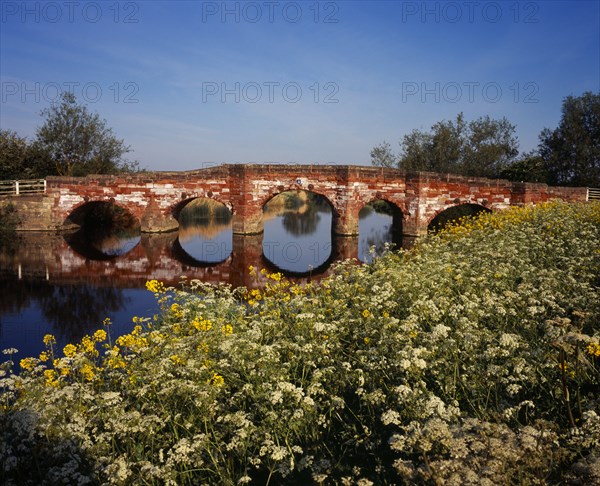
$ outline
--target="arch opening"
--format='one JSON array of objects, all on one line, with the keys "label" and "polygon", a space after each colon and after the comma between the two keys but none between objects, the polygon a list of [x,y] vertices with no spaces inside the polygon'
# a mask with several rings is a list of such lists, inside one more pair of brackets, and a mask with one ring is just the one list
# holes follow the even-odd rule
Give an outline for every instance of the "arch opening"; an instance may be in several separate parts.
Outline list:
[{"label": "arch opening", "polygon": [[179,223],[178,237],[175,244],[194,261],[201,265],[220,263],[228,259],[232,252],[233,246],[232,213],[223,203],[209,198],[199,197],[186,200],[176,212],[176,218]]},{"label": "arch opening", "polygon": [[375,199],[364,206],[359,212],[359,228],[358,257],[361,262],[371,262],[375,256],[380,256],[389,244],[393,248],[402,247],[403,240],[402,236],[403,232],[403,214],[400,208],[391,202],[381,199]]},{"label": "arch opening", "polygon": [[75,232],[65,236],[67,243],[78,253],[92,260],[102,260],[114,258],[129,252],[138,245],[141,239],[140,222],[129,210],[110,201],[91,201],[76,208],[68,217],[66,222],[78,225],[79,229]]},{"label": "arch opening", "polygon": [[263,242],[262,247],[264,259],[274,268],[295,275],[303,275],[323,271],[328,265],[333,254],[332,247],[334,209],[329,200],[323,195],[305,190],[288,190],[277,194],[264,204],[262,217],[264,225]]},{"label": "arch opening", "polygon": [[428,226],[428,232],[437,232],[444,228],[449,224],[458,222],[461,218],[470,217],[474,217],[483,213],[491,213],[490,209],[478,204],[468,203],[463,203],[446,209],[437,214],[430,222]]}]

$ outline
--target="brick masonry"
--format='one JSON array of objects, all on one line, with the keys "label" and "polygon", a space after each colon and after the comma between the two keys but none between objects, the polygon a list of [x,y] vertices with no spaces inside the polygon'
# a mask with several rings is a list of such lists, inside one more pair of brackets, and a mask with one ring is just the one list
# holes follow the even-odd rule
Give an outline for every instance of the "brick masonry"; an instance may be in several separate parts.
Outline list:
[{"label": "brick masonry", "polygon": [[174,230],[178,227],[177,217],[182,208],[190,201],[198,197],[211,198],[222,203],[230,209],[233,215],[233,230],[235,234],[259,234],[263,231],[262,210],[265,203],[277,194],[289,190],[303,189],[324,195],[332,205],[334,220],[334,231],[341,235],[356,235],[358,231],[359,210],[365,205],[377,199],[383,199],[397,206],[402,214],[402,230],[405,235],[418,235],[426,233],[428,225],[437,214],[453,206],[467,203],[480,205],[491,210],[501,210],[513,205],[533,204],[553,199],[572,201],[586,201],[586,188],[551,187],[545,184],[518,183],[507,181],[423,172],[409,172],[396,169],[375,167],[320,165],[254,165],[232,164],[184,172],[150,172],[115,176],[97,175],[81,178],[49,177],[47,198],[51,201],[50,215],[46,219],[47,229],[60,228],[70,224],[69,215],[76,209],[94,201],[109,201],[124,207],[139,219],[143,232],[164,232]]}]

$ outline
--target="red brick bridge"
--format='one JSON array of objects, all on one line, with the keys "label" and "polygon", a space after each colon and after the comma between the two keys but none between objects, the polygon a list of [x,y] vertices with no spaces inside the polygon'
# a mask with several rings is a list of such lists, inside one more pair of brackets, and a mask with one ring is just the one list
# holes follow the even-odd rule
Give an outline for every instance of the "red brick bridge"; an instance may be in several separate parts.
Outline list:
[{"label": "red brick bridge", "polygon": [[176,229],[178,215],[186,204],[198,197],[215,199],[229,208],[233,216],[233,233],[238,234],[256,234],[263,231],[262,209],[265,203],[278,194],[290,190],[305,190],[324,195],[332,206],[335,233],[341,235],[358,235],[359,212],[365,205],[375,200],[384,200],[396,206],[401,217],[402,233],[406,235],[423,235],[434,217],[448,208],[463,204],[473,204],[492,210],[501,210],[513,205],[533,204],[553,199],[572,201],[586,201],[587,188],[552,187],[545,184],[522,183],[426,172],[409,172],[392,168],[326,165],[256,165],[234,164],[210,167],[186,172],[152,172],[111,176],[95,175],[81,178],[69,177],[48,177],[47,182],[47,195],[52,201],[52,224],[59,227],[69,222],[75,210],[97,201],[112,202],[126,209],[139,219],[142,232],[162,232]]}]

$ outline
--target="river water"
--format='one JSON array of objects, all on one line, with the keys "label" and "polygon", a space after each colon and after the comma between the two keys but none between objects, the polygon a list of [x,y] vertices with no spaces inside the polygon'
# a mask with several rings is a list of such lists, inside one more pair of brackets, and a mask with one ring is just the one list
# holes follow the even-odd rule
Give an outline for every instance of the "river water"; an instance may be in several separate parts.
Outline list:
[{"label": "river water", "polygon": [[[333,262],[350,258],[365,262],[373,258],[370,248],[382,251],[386,242],[406,246],[412,242],[400,240],[392,224],[392,216],[369,208],[360,214],[359,237],[337,237],[332,235],[332,212],[328,204],[318,200],[305,203],[272,205],[264,211],[264,234],[252,236],[233,235],[230,219],[192,220],[180,225],[179,232],[152,235],[110,231],[69,234],[21,232],[11,244],[0,247],[0,349],[15,348],[20,351],[13,359],[36,356],[45,348],[42,341],[45,334],[55,335],[59,349],[100,328],[105,317],[111,320],[111,334],[113,338],[130,331],[133,327],[132,316],[153,316],[158,310],[154,295],[145,289],[146,280],[157,279],[168,285],[177,285],[183,276],[208,282],[250,287],[262,284],[249,275],[248,267],[266,268],[270,271],[280,271],[293,280],[302,281],[321,278],[327,274]],[[0,354],[0,362],[8,359],[8,355]]]}]

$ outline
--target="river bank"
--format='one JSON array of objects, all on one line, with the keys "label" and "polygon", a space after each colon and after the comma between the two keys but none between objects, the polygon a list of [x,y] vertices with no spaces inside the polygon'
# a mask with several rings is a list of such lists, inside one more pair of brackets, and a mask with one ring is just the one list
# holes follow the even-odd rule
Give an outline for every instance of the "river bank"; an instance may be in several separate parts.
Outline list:
[{"label": "river bank", "polygon": [[134,331],[111,342],[109,325],[64,349],[62,359],[51,335],[46,337],[47,352],[20,362],[26,371],[15,377],[4,365],[0,444],[7,484],[39,479],[122,483],[231,484],[299,483],[382,484],[388,483],[501,484],[597,483],[600,458],[600,351],[598,323],[600,319],[600,205],[556,203],[486,215],[419,241],[413,250],[388,254],[363,267],[340,263],[324,281],[297,286],[279,275],[249,267],[248,277],[269,279],[264,289],[232,289],[191,281],[184,288],[167,289],[156,279],[146,284],[163,308],[157,319],[139,318]]}]

